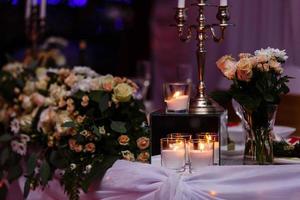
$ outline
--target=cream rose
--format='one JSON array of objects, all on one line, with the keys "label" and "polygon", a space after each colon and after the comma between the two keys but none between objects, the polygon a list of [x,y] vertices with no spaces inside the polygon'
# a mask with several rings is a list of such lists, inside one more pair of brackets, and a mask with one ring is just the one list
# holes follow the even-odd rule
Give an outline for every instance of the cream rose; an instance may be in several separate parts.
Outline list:
[{"label": "cream rose", "polygon": [[239,60],[237,64],[237,76],[238,80],[249,82],[251,79],[253,75],[251,60],[248,58],[243,58]]},{"label": "cream rose", "polygon": [[134,161],[135,159],[134,154],[132,153],[128,150],[124,151],[121,152],[124,159],[130,161]]},{"label": "cream rose", "polygon": [[114,89],[114,92],[112,98],[113,101],[116,102],[127,102],[131,99],[133,92],[133,88],[129,86],[129,85],[125,83],[120,83],[122,84],[118,84]]},{"label": "cream rose", "polygon": [[237,64],[235,60],[230,56],[227,55],[222,57],[216,62],[217,66],[224,75],[224,76],[230,80],[231,80],[235,77],[236,69],[237,68],[236,65]]},{"label": "cream rose", "polygon": [[269,62],[270,68],[274,70],[277,74],[282,74],[283,72],[283,68],[282,68],[280,63],[274,60],[270,60]]},{"label": "cream rose", "polygon": [[78,80],[77,76],[73,73],[71,73],[64,81],[65,84],[70,87],[73,87]]},{"label": "cream rose", "polygon": [[22,116],[19,120],[20,127],[20,131],[24,132],[25,133],[29,133],[31,132],[33,117],[30,115],[26,115]]},{"label": "cream rose", "polygon": [[112,91],[115,84],[114,77],[112,75],[108,74],[109,75],[101,76],[99,79],[100,85],[103,90],[108,91]]},{"label": "cream rose", "polygon": [[32,94],[35,90],[35,83],[32,81],[26,81],[25,86],[23,89],[23,92],[27,95],[28,95]]},{"label": "cream rose", "polygon": [[141,162],[148,162],[149,158],[150,158],[150,154],[147,152],[142,152],[137,156],[137,160]]},{"label": "cream rose", "polygon": [[45,97],[42,95],[38,93],[34,93],[31,95],[31,99],[34,104],[40,107],[41,106],[43,106],[45,102]]}]

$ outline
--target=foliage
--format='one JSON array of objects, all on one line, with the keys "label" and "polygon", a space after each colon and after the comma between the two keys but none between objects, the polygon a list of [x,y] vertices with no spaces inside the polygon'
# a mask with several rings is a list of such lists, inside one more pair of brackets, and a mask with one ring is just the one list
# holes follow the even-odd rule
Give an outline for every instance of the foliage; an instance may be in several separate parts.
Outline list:
[{"label": "foliage", "polygon": [[100,180],[108,168],[118,159],[126,159],[131,161],[148,162],[150,158],[149,149],[150,144],[148,128],[142,102],[135,99],[134,95],[137,88],[136,84],[127,78],[114,77],[110,75],[102,76],[88,68],[84,67],[53,69],[47,69],[42,66],[14,62],[6,65],[0,73],[0,120],[1,124],[0,145],[0,195],[5,195],[7,188],[3,182],[11,182],[23,175],[27,178],[24,188],[24,197],[26,198],[30,191],[38,187],[44,187],[55,177],[59,177],[61,183],[70,199],[78,199],[80,190],[87,192],[91,183],[96,180]]}]

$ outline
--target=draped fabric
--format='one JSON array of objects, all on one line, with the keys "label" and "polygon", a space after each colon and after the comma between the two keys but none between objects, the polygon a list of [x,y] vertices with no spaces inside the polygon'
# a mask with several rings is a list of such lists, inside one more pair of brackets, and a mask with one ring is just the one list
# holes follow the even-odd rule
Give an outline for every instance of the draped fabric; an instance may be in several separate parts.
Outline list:
[{"label": "draped fabric", "polygon": [[[280,200],[285,199],[294,200],[298,200],[300,195],[300,168],[295,165],[273,166],[208,166],[195,173],[191,174],[186,173],[178,174],[158,166],[131,162],[123,160],[118,160],[106,173],[102,182],[96,182],[91,190],[86,194],[81,193],[80,199],[85,200],[118,200],[122,199],[131,200],[218,200]],[[33,200],[37,200],[41,199],[48,200],[63,200],[67,198],[57,180],[53,180],[47,188],[43,191],[39,189],[31,192],[28,199]],[[24,185],[24,180],[20,180],[20,186]],[[9,192],[15,194],[15,191],[11,190]]]},{"label": "draped fabric", "polygon": [[[230,22],[236,25],[227,29],[224,43],[218,44],[214,43],[210,38],[207,42],[207,59],[206,72],[205,76],[207,89],[212,90],[218,88],[224,89],[228,86],[228,82],[224,81],[221,74],[216,68],[215,61],[224,54],[231,54],[236,57],[239,52],[252,52],[257,49],[269,47],[286,49],[289,57],[286,67],[292,66],[296,68],[300,68],[300,58],[299,54],[300,50],[300,30],[299,21],[300,15],[299,11],[300,7],[300,0],[229,0],[231,18]],[[186,64],[191,67],[194,83],[197,79],[195,51],[196,45],[194,41],[187,43],[180,42],[177,36],[176,28],[168,26],[175,21],[173,18],[175,12],[173,8],[176,7],[176,1],[172,0],[165,0],[163,1],[156,1],[152,21],[153,40],[152,45],[154,69],[154,82],[155,98],[156,104],[160,105],[162,96],[162,86],[162,82],[175,81],[181,78],[176,75],[176,67],[181,64]],[[207,8],[206,14],[207,22],[217,22],[215,17],[216,13],[216,8]],[[188,11],[189,18],[188,23],[195,22],[197,11],[195,7],[190,7]],[[209,0],[208,2],[219,4],[219,0]],[[195,1],[187,0],[187,6]]]}]

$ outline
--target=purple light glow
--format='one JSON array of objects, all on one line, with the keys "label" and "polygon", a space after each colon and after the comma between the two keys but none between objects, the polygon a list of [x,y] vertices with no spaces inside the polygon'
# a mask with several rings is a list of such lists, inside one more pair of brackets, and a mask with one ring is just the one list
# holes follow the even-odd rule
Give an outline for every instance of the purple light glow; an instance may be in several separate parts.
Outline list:
[{"label": "purple light glow", "polygon": [[88,0],[69,0],[68,6],[69,5],[71,7],[84,7],[86,5],[87,1]]}]

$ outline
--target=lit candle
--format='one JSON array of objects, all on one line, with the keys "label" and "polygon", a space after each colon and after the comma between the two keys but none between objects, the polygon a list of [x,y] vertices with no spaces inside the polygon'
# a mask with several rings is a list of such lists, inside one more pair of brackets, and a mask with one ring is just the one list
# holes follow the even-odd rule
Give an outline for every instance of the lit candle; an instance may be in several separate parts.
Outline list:
[{"label": "lit candle", "polygon": [[190,149],[189,153],[190,157],[191,167],[192,169],[196,169],[200,168],[204,166],[208,166],[212,164],[212,162],[213,150],[209,148],[210,149],[205,148],[205,144],[204,143],[200,143],[199,145],[199,149]]},{"label": "lit candle", "polygon": [[183,142],[179,142],[179,143],[169,145],[169,149],[165,149],[161,151],[162,166],[166,167],[167,168],[177,170],[183,168],[185,164],[185,153],[184,144]]},{"label": "lit candle", "polygon": [[227,6],[228,5],[228,1],[226,0],[220,0],[220,6]]},{"label": "lit candle", "polygon": [[178,0],[178,8],[185,8],[185,0]]},{"label": "lit candle", "polygon": [[219,142],[215,141],[214,144],[214,164],[217,164],[218,166],[219,162]]},{"label": "lit candle", "polygon": [[31,15],[31,0],[27,0],[26,3],[25,18],[25,19],[29,19]]},{"label": "lit candle", "polygon": [[178,92],[175,92],[172,98],[168,100],[166,100],[164,101],[168,104],[167,105],[168,110],[174,111],[187,110],[188,103],[189,99],[189,96],[187,95],[181,95],[181,92],[177,91]]},{"label": "lit candle", "polygon": [[40,19],[45,19],[46,15],[47,0],[41,0],[40,9]]}]

